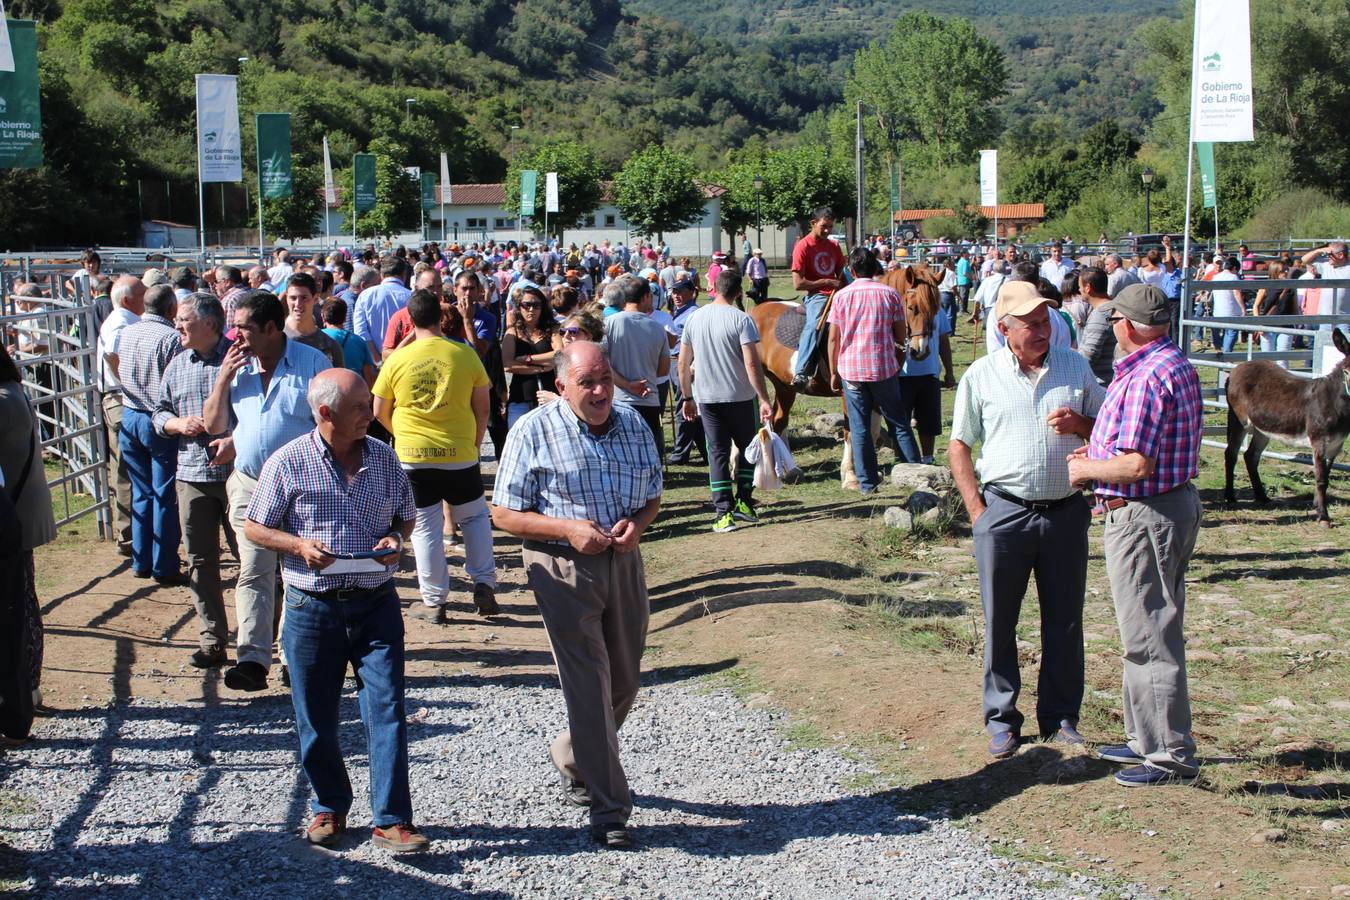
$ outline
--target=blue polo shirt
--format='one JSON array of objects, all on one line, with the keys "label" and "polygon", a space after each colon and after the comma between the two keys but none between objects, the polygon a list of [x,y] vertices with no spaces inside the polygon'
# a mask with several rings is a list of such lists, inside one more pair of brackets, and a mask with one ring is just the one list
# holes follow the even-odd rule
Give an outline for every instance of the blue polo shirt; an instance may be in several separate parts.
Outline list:
[{"label": "blue polo shirt", "polygon": [[289,442],[312,430],[316,425],[306,398],[312,376],[332,367],[325,353],[288,338],[283,355],[264,392],[255,359],[237,372],[230,386],[231,422],[236,454],[235,469],[257,480],[267,459]]}]

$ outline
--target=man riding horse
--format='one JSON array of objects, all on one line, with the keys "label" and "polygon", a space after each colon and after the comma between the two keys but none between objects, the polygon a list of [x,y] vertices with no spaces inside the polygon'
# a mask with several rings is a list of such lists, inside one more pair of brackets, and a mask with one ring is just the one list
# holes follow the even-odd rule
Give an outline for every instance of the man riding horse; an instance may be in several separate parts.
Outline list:
[{"label": "man riding horse", "polygon": [[793,251],[792,272],[794,289],[805,294],[806,321],[801,333],[796,360],[792,375],[792,386],[800,390],[805,388],[810,378],[810,367],[816,354],[826,306],[832,294],[842,286],[845,263],[844,256],[838,244],[830,238],[835,222],[831,207],[819,207],[812,214],[809,233],[796,243]]}]

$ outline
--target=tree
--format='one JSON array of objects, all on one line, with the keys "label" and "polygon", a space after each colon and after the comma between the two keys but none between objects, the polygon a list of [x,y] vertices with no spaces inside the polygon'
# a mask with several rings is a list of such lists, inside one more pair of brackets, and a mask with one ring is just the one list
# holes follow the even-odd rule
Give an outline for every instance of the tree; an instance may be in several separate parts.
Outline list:
[{"label": "tree", "polygon": [[602,169],[594,153],[588,146],[572,140],[561,140],[547,143],[530,153],[517,154],[508,166],[504,185],[507,209],[518,210],[520,201],[520,174],[526,170],[538,171],[535,219],[542,223],[544,210],[546,172],[557,172],[560,211],[548,215],[550,231],[560,236],[564,230],[581,226],[586,216],[594,213],[603,199]]},{"label": "tree", "polygon": [[813,211],[820,206],[831,206],[839,218],[848,215],[855,203],[856,193],[852,175],[846,164],[831,158],[826,148],[819,145],[807,145],[768,153],[763,157],[764,183],[762,205],[764,220],[780,227],[795,225],[805,231]]},{"label": "tree", "polygon": [[[385,139],[373,140],[367,151],[376,155],[376,202],[373,209],[359,213],[356,224],[358,237],[388,237],[416,229],[421,221],[420,204],[420,187],[417,179],[404,170],[403,160],[407,158],[407,151],[401,144]],[[352,211],[351,198],[355,197],[352,168],[343,173],[344,196],[347,200],[343,229],[350,231],[352,224]]]},{"label": "tree", "polygon": [[968,20],[961,18],[942,19],[925,12],[910,12],[897,19],[885,44],[877,42],[856,53],[852,72],[845,85],[845,98],[850,106],[862,100],[872,133],[870,140],[895,153],[904,145],[908,156],[915,162],[930,164],[937,168],[968,160],[977,150],[998,138],[999,125],[994,103],[1006,93],[1007,74],[1003,54],[990,40],[978,34]]},{"label": "tree", "polygon": [[323,211],[323,178],[321,166],[292,166],[292,194],[288,197],[264,201],[264,226],[266,232],[296,240],[313,236],[320,227],[320,217]]},{"label": "tree", "polygon": [[665,232],[676,230],[699,221],[705,213],[705,200],[702,189],[696,181],[693,163],[686,157],[675,153],[659,145],[653,145],[631,155],[614,179],[614,202],[623,217],[636,233],[655,236],[663,241]]}]

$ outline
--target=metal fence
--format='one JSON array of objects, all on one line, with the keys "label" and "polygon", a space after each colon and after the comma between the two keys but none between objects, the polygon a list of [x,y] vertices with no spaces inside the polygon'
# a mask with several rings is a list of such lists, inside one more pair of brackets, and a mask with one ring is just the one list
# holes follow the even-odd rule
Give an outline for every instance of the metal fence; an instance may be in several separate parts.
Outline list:
[{"label": "metal fence", "polygon": [[[0,324],[9,350],[20,370],[23,388],[33,403],[41,433],[42,463],[53,498],[58,527],[86,516],[96,516],[100,538],[112,536],[108,483],[108,446],[97,383],[95,311],[81,285],[73,293],[64,287],[64,274],[31,272],[29,278],[19,278],[9,271],[0,271]],[[34,281],[44,288],[45,297],[31,298],[13,295],[16,281]]]},{"label": "metal fence", "polygon": [[[1196,314],[1192,292],[1195,287],[1210,286],[1210,282],[1193,282],[1188,278],[1183,281],[1180,326],[1180,343],[1197,369],[1218,371],[1217,387],[1203,389],[1205,407],[1227,411],[1228,407],[1225,386],[1227,373],[1248,360],[1268,360],[1280,364],[1297,377],[1313,379],[1324,375],[1327,348],[1332,346],[1331,333],[1334,328],[1350,328],[1350,315],[1318,315],[1217,317]],[[1316,288],[1335,296],[1338,289],[1350,290],[1350,279],[1326,279],[1306,280],[1251,278],[1245,276],[1242,281],[1222,282],[1223,289],[1250,290],[1252,282],[1259,282],[1259,289],[1275,290]],[[1228,353],[1193,347],[1193,343],[1204,343],[1205,336],[1228,330],[1236,331],[1247,338],[1245,351]],[[1312,465],[1310,452],[1283,452],[1267,449],[1262,457]],[[1278,349],[1280,341],[1274,341],[1276,349],[1259,349],[1256,334],[1291,337],[1288,349]],[[1205,426],[1205,435],[1226,435],[1226,425]],[[1225,450],[1227,442],[1205,438],[1203,445]],[[1350,471],[1350,465],[1339,463],[1332,467],[1339,471]]]}]

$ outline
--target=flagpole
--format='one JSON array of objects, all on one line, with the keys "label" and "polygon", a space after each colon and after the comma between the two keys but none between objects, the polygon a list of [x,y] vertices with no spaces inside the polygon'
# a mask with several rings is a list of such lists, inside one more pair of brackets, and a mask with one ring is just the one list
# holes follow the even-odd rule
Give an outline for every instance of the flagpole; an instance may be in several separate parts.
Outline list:
[{"label": "flagpole", "polygon": [[261,157],[259,154],[258,163],[258,184],[259,188],[258,201],[258,207],[259,255],[260,260],[266,262],[265,249],[264,222],[263,223],[264,209],[264,197],[261,164]]},{"label": "flagpole", "polygon": [[198,101],[196,114],[197,120],[197,159],[199,207],[199,224],[200,252],[204,262],[205,254],[205,244],[204,192],[202,176],[201,128],[200,117],[200,101]]},{"label": "flagpole", "polygon": [[[1191,201],[1193,186],[1194,152],[1193,130],[1194,124],[1194,95],[1188,105],[1187,130],[1187,165],[1183,243],[1183,271],[1180,320],[1188,320],[1191,316],[1192,275],[1190,266],[1191,222]],[[1197,78],[1199,45],[1198,16],[1193,19],[1193,40],[1191,78]],[[1179,328],[1178,343],[1184,353],[1189,351],[1188,326],[1182,324]],[[1216,232],[1215,237],[1216,245],[1218,240],[1217,221],[1217,178],[1215,188],[1216,205],[1215,210]]]}]

